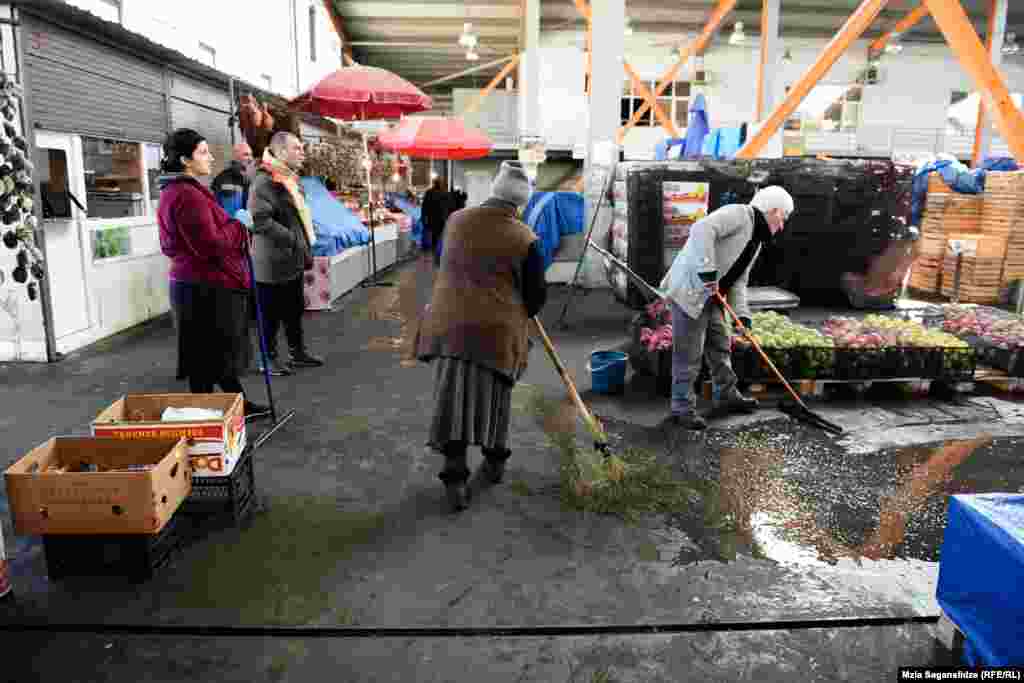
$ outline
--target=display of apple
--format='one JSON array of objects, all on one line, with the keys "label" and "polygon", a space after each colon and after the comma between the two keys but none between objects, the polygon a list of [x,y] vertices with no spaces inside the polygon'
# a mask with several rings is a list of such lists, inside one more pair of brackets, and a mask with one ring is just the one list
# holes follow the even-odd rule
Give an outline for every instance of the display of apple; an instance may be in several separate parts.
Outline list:
[{"label": "display of apple", "polygon": [[836,348],[867,349],[910,348],[968,348],[967,344],[960,339],[944,331],[929,329],[917,322],[873,314],[859,320],[846,317],[830,317],[823,325],[824,334],[834,340]]}]

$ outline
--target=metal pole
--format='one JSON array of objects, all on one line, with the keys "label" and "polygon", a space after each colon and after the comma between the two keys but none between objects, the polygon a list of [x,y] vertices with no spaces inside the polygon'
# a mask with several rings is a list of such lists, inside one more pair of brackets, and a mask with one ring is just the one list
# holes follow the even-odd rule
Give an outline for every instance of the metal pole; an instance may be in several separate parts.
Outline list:
[{"label": "metal pole", "polygon": [[[33,182],[34,201],[33,206],[33,214],[38,221],[37,226],[33,232],[36,245],[43,255],[44,263],[44,275],[39,283],[47,361],[56,362],[62,357],[57,351],[54,327],[52,292],[49,275],[49,261],[47,256],[46,243],[41,214],[42,201],[38,193],[38,186]],[[15,71],[17,79],[22,88],[21,107],[20,105],[22,130],[28,149],[28,158],[35,158],[35,129],[31,106],[30,79],[24,66],[24,51],[20,33],[22,28],[19,18],[14,14],[18,11],[11,7],[11,18],[15,23],[12,27],[11,33],[16,57]]]},{"label": "metal pole", "polygon": [[229,77],[229,107],[230,111],[229,122],[229,130],[232,147],[236,144],[235,128],[236,120],[236,104],[235,81],[235,77]]}]

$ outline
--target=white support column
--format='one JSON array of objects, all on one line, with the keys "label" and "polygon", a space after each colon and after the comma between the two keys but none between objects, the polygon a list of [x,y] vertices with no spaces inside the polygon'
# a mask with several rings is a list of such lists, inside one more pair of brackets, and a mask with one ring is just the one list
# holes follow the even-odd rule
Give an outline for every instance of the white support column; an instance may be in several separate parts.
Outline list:
[{"label": "white support column", "polygon": [[[613,171],[619,157],[616,137],[621,122],[620,103],[624,78],[625,24],[625,0],[601,0],[591,3],[593,42],[591,92],[589,107],[589,124],[585,184],[585,228],[589,228],[609,173]],[[599,257],[592,251],[588,251],[586,264],[580,279],[588,287],[608,286]],[[605,244],[612,218],[612,211],[605,199],[594,229],[593,238],[597,244]]]},{"label": "white support column", "polygon": [[[1002,48],[1004,43],[1006,30],[1009,0],[990,0],[990,10],[992,14],[989,24],[992,29],[992,35],[985,38],[991,43],[990,55],[992,64],[998,69],[1002,60]],[[973,161],[976,167],[990,154],[993,135],[992,118],[986,107],[982,111],[978,119],[978,124]],[[978,106],[983,107],[983,103]]]},{"label": "white support column", "polygon": [[518,132],[520,136],[541,136],[539,98],[540,63],[539,56],[541,5],[541,0],[525,0],[524,35],[522,58],[519,64],[518,103]]},{"label": "white support column", "polygon": [[777,81],[776,76],[779,64],[779,43],[780,8],[781,0],[763,0],[761,33],[760,68],[760,85],[759,92],[760,102],[756,103],[755,119],[759,121],[765,120],[775,106],[776,96],[775,90]]}]

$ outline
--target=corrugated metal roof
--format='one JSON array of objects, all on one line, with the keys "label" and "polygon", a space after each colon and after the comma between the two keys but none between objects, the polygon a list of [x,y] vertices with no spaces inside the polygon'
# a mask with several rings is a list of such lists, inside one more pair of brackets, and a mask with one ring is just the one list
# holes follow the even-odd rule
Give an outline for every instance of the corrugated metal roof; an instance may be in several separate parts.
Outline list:
[{"label": "corrugated metal roof", "polygon": [[[465,22],[471,22],[480,39],[479,64],[519,51],[522,0],[331,0],[353,45],[356,60],[389,69],[419,85],[473,66],[457,43]],[[717,3],[713,0],[627,0],[627,11],[636,35],[647,36],[661,44],[686,41],[688,36],[700,31]],[[860,0],[787,0],[782,3],[780,29],[784,37],[828,38],[834,35],[858,4]],[[586,27],[572,0],[542,0],[542,31],[583,31]],[[756,39],[759,34],[762,0],[740,0],[721,31],[727,33],[738,20],[745,23],[745,32]],[[892,0],[864,37],[873,38],[882,34],[919,4],[919,0]],[[432,96],[452,88],[483,87],[501,68],[501,64],[428,90]],[[945,42],[932,20],[927,17],[901,37],[906,42]],[[964,6],[977,30],[983,35],[987,28],[988,0],[963,0]],[[1024,2],[1012,2],[1007,30],[1024,37]],[[728,34],[716,38],[724,41]]]}]

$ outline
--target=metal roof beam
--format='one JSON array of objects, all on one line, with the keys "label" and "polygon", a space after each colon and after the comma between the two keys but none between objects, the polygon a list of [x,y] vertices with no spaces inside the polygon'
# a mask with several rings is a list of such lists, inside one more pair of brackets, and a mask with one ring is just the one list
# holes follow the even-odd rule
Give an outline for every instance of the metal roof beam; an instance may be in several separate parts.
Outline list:
[{"label": "metal roof beam", "polygon": [[362,0],[341,3],[345,15],[348,19],[387,17],[398,19],[453,19],[462,22],[468,21],[474,23],[496,19],[519,19],[519,7],[514,5],[474,4],[468,6],[461,2],[457,3],[453,2],[432,4],[405,2],[376,2]]}]

